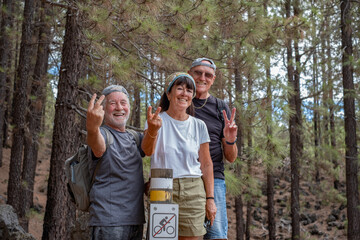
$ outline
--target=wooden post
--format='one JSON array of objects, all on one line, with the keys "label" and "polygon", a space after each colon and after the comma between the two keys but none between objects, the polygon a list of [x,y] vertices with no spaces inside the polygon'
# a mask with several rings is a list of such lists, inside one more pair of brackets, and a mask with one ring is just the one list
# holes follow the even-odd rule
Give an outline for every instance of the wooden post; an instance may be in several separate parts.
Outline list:
[{"label": "wooden post", "polygon": [[172,203],[172,199],[173,179],[173,170],[171,169],[151,169],[150,193],[150,195],[149,199],[151,203]]}]

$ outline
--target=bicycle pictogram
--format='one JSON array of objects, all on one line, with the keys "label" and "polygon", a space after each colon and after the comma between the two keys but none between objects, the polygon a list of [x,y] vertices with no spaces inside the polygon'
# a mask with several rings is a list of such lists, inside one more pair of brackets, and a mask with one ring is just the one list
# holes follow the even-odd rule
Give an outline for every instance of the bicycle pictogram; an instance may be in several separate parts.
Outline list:
[{"label": "bicycle pictogram", "polygon": [[153,217],[154,229],[153,227],[152,236],[155,238],[175,238],[176,235],[175,231],[176,225],[176,221],[175,214],[169,213],[171,214],[158,213],[160,214],[154,214]]}]

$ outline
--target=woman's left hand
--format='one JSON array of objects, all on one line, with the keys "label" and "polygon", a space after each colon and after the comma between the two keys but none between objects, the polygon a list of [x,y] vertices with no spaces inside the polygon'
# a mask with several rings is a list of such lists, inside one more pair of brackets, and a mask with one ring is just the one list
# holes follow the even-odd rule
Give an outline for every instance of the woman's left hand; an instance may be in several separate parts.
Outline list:
[{"label": "woman's left hand", "polygon": [[233,108],[232,111],[230,121],[227,117],[226,112],[227,111],[223,110],[223,114],[224,118],[225,126],[223,130],[224,137],[227,142],[231,142],[231,143],[236,141],[238,128],[234,121],[236,110],[236,108]]}]

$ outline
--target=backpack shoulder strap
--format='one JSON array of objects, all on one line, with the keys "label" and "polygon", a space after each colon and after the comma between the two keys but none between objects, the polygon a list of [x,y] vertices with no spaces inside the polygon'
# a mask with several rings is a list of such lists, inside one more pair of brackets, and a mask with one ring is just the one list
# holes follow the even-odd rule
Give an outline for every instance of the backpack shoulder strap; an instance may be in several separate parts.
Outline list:
[{"label": "backpack shoulder strap", "polygon": [[140,146],[140,137],[138,132],[132,129],[126,129],[127,132],[133,135],[136,142],[137,147],[139,148]]},{"label": "backpack shoulder strap", "polygon": [[220,99],[216,98],[216,105],[219,119],[221,120],[223,127],[224,129],[224,119],[222,111],[226,109],[225,106],[225,101]]},{"label": "backpack shoulder strap", "polygon": [[99,127],[104,130],[106,135],[106,148],[108,148],[114,141],[113,135],[111,133],[108,129],[104,127]]}]

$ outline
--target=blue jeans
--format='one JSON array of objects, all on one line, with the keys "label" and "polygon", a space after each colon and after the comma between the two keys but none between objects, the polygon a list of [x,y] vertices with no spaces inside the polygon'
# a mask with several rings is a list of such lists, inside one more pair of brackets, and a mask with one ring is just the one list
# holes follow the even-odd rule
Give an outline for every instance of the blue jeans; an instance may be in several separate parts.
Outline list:
[{"label": "blue jeans", "polygon": [[105,226],[95,226],[91,227],[92,238],[90,239],[95,240],[142,240],[143,234],[143,225],[124,225],[122,226],[109,227]]},{"label": "blue jeans", "polygon": [[225,180],[216,178],[214,180],[214,194],[215,202],[217,209],[216,216],[214,221],[213,226],[209,226],[207,229],[207,233],[205,234],[204,239],[227,239],[228,225],[227,213],[226,202],[226,187]]}]

